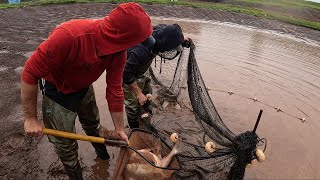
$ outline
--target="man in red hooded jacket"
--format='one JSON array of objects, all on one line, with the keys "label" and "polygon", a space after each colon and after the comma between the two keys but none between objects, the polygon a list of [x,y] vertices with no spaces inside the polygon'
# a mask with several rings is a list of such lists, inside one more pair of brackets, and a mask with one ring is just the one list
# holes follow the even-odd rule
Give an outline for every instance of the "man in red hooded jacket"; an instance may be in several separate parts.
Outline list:
[{"label": "man in red hooded jacket", "polygon": [[[122,75],[126,59],[126,49],[127,49],[148,39],[152,32],[152,27],[150,18],[138,4],[134,3],[123,3],[109,13],[109,15],[102,19],[96,20],[74,20],[63,23],[53,30],[47,40],[43,42],[26,62],[21,78],[21,95],[24,114],[24,127],[26,134],[35,136],[42,135],[43,124],[37,119],[37,101],[38,81],[42,79],[41,83],[43,98],[42,105],[43,119],[43,123],[45,127],[64,131],[75,132],[75,120],[77,115],[87,135],[95,136],[99,135],[100,120],[92,86],[92,83],[97,80],[102,73],[106,70],[106,98],[111,116],[117,133],[122,140],[129,141],[124,131],[123,110],[124,97],[122,87]],[[82,179],[82,171],[79,163],[77,150],[78,146],[76,141],[58,137],[48,136],[50,142],[54,144],[55,149],[68,174],[71,179]],[[104,145],[92,143],[97,155],[102,159],[109,159],[108,153]]]}]

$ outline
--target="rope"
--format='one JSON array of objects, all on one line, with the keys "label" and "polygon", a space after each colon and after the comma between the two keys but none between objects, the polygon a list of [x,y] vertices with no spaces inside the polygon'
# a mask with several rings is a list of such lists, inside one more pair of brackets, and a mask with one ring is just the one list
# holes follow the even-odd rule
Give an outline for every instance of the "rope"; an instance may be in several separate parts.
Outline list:
[{"label": "rope", "polygon": [[[279,107],[276,107],[268,104],[261,101],[256,98],[247,97],[247,96],[235,93],[232,91],[226,91],[222,90],[210,89],[207,88],[207,91],[213,91],[227,93],[230,95],[236,95],[243,98],[251,100],[255,102],[258,102],[266,106],[276,110],[277,112],[281,112],[291,117],[295,118],[299,120],[303,123],[306,122],[306,118],[301,118],[291,114],[284,111]],[[303,113],[305,114],[304,111]]]},{"label": "rope", "polygon": [[[262,138],[258,140],[259,143],[263,143],[265,145],[263,151],[264,153],[267,147],[267,139],[266,138]],[[263,146],[260,144],[258,144],[258,146]]]}]

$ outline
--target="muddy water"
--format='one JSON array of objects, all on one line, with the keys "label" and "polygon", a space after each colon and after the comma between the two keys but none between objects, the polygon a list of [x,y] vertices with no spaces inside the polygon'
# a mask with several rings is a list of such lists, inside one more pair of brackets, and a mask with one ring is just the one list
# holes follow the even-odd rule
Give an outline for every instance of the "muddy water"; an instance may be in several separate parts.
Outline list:
[{"label": "muddy water", "polygon": [[[258,130],[258,136],[267,138],[268,142],[266,152],[267,160],[246,170],[246,179],[320,179],[320,157],[319,152],[320,146],[319,141],[320,135],[318,131],[320,124],[319,118],[320,112],[320,43],[304,39],[299,39],[291,36],[270,31],[266,31],[242,26],[205,21],[173,19],[153,18],[153,23],[180,23],[186,35],[193,39],[197,47],[196,56],[201,72],[207,86],[211,89],[209,93],[220,115],[229,128],[236,134],[253,128],[257,116],[260,109],[264,110]],[[82,161],[86,166],[86,176],[95,179],[111,179],[115,161],[118,152],[118,148],[109,148],[111,158],[110,162],[105,162],[94,159],[95,155],[89,143],[80,142],[80,156]],[[97,102],[99,106],[102,124],[108,127],[113,128],[104,97],[105,90],[104,75],[94,85],[96,92]],[[219,91],[232,91],[236,94],[231,96],[227,93]],[[271,107],[279,107],[285,113],[279,112]],[[307,122],[303,123],[297,118],[305,118]],[[258,103],[247,98],[258,98]]]},{"label": "muddy water", "polygon": [[[236,133],[252,130],[260,108],[264,111],[258,131],[259,136],[268,138],[267,161],[259,164],[247,170],[246,179],[319,179],[320,157],[319,152],[320,144],[318,140],[320,136],[319,130],[320,100],[320,42],[298,39],[288,35],[230,24],[222,24],[211,22],[205,22],[182,20],[153,20],[155,23],[171,23],[178,22],[189,37],[194,40],[197,48],[196,56],[202,75],[207,86],[212,89],[209,93],[220,115],[229,128]],[[233,91],[236,95],[231,96],[227,93],[220,92],[214,90]],[[268,106],[278,107],[286,113],[279,112]],[[252,101],[246,97],[256,98],[263,103]],[[307,123],[303,123],[297,118],[306,118]]]}]

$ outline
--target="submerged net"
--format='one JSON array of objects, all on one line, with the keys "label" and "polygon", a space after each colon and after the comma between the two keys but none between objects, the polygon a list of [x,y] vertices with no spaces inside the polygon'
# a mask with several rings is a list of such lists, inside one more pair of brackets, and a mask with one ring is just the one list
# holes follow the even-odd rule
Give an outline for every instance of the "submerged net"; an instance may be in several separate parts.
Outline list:
[{"label": "submerged net", "polygon": [[[186,81],[187,81],[187,90],[191,107],[195,117],[186,116],[192,121],[197,122],[187,129],[183,129],[184,127],[180,126],[180,132],[194,131],[193,135],[183,136],[180,149],[184,150],[177,155],[179,166],[179,170],[175,172],[175,178],[180,179],[231,179],[235,180],[244,178],[246,165],[256,158],[255,151],[258,146],[263,144],[265,139],[260,139],[255,132],[256,128],[252,131],[248,131],[237,135],[230,131],[224,123],[218,113],[209,95],[197,64],[195,53],[195,45],[190,41],[190,51],[181,53],[177,61],[168,61],[164,62],[160,61],[160,68],[157,62],[149,69],[154,82],[159,86],[158,94],[161,100],[177,101]],[[154,135],[168,141],[166,138],[170,132],[157,123],[153,123],[153,128]],[[211,140],[216,146],[215,151],[209,155],[205,150],[205,143]]]}]

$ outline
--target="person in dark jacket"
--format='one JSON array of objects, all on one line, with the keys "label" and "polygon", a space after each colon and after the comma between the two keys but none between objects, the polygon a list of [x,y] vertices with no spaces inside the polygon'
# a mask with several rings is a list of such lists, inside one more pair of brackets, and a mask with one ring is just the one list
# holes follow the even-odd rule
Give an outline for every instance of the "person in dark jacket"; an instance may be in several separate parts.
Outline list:
[{"label": "person in dark jacket", "polygon": [[123,75],[123,85],[125,100],[125,107],[127,118],[130,128],[139,128],[140,111],[140,107],[146,103],[147,99],[146,95],[152,92],[150,84],[151,79],[150,79],[148,71],[153,59],[159,54],[168,51],[175,50],[180,53],[183,49],[182,45],[188,44],[189,39],[183,35],[181,27],[177,24],[172,24],[168,25],[164,24],[161,24],[153,27],[153,32],[151,38],[127,50],[128,54]]}]

